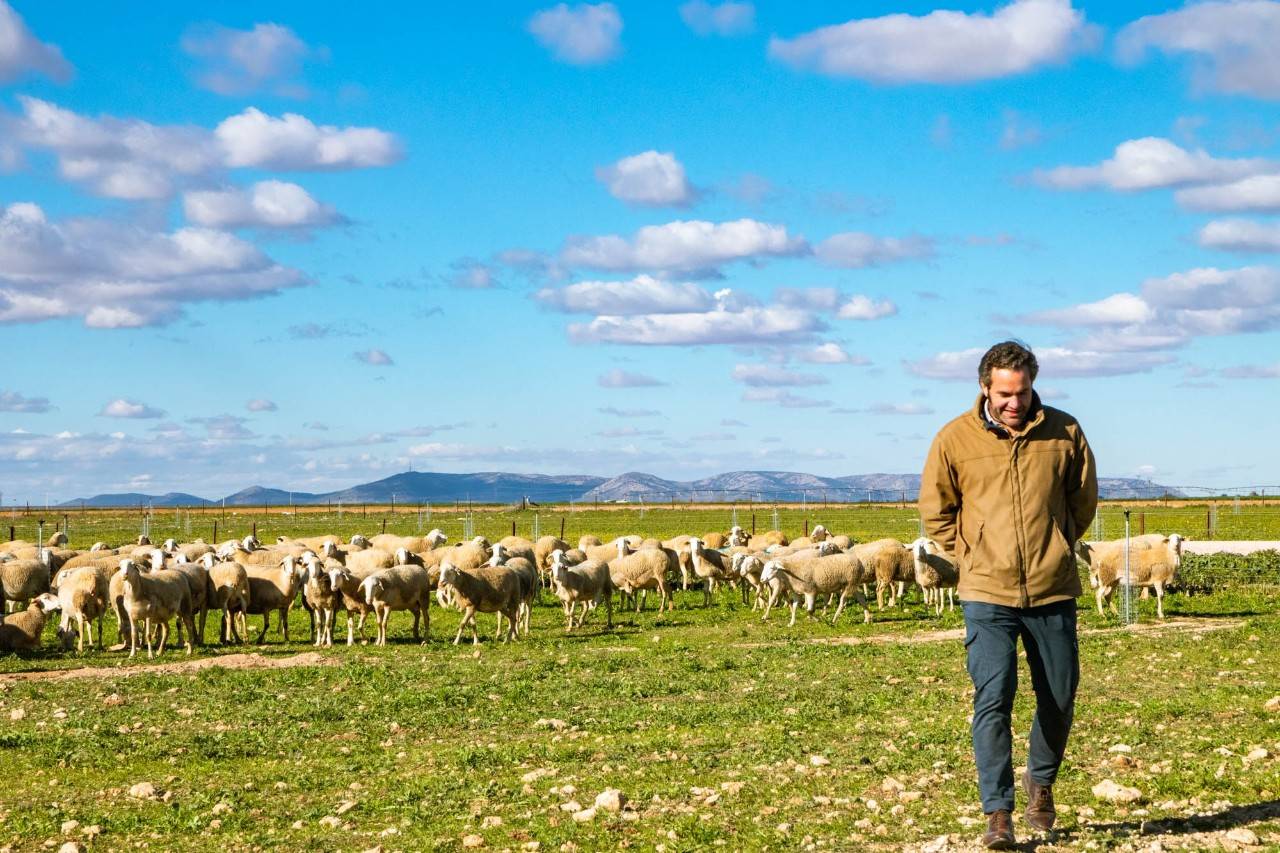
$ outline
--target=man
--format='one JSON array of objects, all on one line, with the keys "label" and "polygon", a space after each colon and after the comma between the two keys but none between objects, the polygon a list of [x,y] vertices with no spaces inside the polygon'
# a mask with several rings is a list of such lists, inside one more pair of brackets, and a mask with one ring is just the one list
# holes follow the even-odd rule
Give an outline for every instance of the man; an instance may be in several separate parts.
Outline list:
[{"label": "man", "polygon": [[1075,541],[1089,528],[1097,505],[1095,461],[1077,420],[1063,412],[1043,405],[1032,387],[1039,368],[1033,352],[1019,343],[1007,340],[988,349],[978,368],[980,394],[971,410],[943,426],[932,443],[922,477],[919,504],[926,534],[955,556],[966,627],[967,666],[975,688],[972,733],[982,805],[989,822],[981,841],[988,849],[1011,849],[1015,844],[1011,816],[1014,805],[1014,777],[1011,750],[1011,716],[1017,680],[1017,640],[1021,637],[1029,665],[1036,703],[1026,772],[1021,781],[1028,800],[1024,819],[1036,830],[1048,831],[1056,818],[1051,789],[1064,756],[1079,677],[1075,600],[1082,592],[1074,554]]}]

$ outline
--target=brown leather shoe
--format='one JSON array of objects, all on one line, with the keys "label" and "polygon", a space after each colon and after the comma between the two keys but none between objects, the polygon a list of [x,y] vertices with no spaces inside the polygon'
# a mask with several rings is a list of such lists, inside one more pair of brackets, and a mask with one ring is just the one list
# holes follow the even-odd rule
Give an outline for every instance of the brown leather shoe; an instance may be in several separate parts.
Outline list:
[{"label": "brown leather shoe", "polygon": [[988,850],[1011,850],[1017,848],[1013,830],[1010,810],[999,809],[989,814],[987,830],[980,839],[980,843]]},{"label": "brown leather shoe", "polygon": [[1024,816],[1029,826],[1039,831],[1050,831],[1055,821],[1056,813],[1051,786],[1038,784],[1030,776],[1028,772],[1024,772],[1022,780],[1024,790],[1028,799]]}]

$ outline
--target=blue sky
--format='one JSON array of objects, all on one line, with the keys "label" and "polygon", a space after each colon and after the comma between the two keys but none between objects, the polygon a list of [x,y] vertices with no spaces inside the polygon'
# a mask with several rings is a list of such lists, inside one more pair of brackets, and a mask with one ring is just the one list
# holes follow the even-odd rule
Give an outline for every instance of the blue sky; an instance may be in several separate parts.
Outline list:
[{"label": "blue sky", "polygon": [[1108,3],[1026,0],[1003,4],[815,3],[394,4],[324,8],[308,3],[110,5],[0,0],[0,318],[9,348],[0,382],[0,484],[5,499],[65,499],[105,491],[187,491],[214,498],[254,483],[321,492],[407,470],[615,474],[636,469],[682,480],[742,468],[836,474],[917,471],[935,429],[973,402],[976,351],[1009,335],[1029,341],[1042,356],[1041,394],[1081,418],[1107,476],[1145,476],[1172,485],[1220,487],[1280,483],[1272,425],[1280,415],[1280,2]]}]

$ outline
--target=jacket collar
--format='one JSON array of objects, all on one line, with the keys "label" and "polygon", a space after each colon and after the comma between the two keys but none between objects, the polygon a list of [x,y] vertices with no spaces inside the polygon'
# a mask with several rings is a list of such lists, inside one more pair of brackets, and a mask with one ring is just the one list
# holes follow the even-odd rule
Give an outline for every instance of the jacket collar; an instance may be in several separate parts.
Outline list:
[{"label": "jacket collar", "polygon": [[1021,431],[1015,432],[1003,424],[993,421],[986,406],[986,397],[980,393],[975,402],[972,412],[979,426],[999,438],[1005,439],[1024,436],[1028,434],[1044,420],[1045,413],[1037,392],[1033,390],[1032,399],[1028,420]]}]

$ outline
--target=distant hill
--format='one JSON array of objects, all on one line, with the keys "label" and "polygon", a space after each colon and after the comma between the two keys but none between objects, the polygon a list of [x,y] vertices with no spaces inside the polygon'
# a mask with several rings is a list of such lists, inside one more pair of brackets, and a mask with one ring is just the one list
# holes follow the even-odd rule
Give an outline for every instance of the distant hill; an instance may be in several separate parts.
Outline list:
[{"label": "distant hill", "polygon": [[[630,472],[609,479],[585,475],[536,475],[495,472],[463,474],[407,472],[333,492],[319,494],[253,486],[214,501],[181,492],[156,496],[138,493],[106,494],[64,502],[62,507],[195,506],[224,503],[231,506],[343,503],[347,504],[436,503],[470,500],[479,503],[512,504],[526,498],[537,503],[580,501],[612,502],[690,500],[701,502],[725,501],[842,502],[916,500],[920,479],[916,474],[867,474],[833,477],[794,472],[764,471],[736,471],[692,481],[667,480],[644,472]],[[1100,478],[1100,493],[1104,499],[1145,499],[1184,496],[1176,490],[1143,479]]]}]

